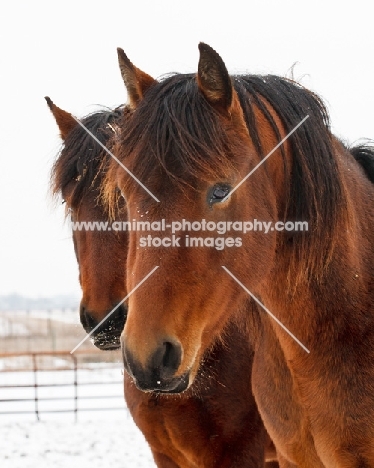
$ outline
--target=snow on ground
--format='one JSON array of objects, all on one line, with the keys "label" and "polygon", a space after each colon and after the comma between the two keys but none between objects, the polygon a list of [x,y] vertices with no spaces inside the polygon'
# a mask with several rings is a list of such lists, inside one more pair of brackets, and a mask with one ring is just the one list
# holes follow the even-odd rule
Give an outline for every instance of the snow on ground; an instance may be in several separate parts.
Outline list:
[{"label": "snow on ground", "polygon": [[[36,375],[31,371],[32,361],[28,355],[15,358],[4,358],[0,360],[0,393],[0,468],[155,468],[151,452],[142,434],[136,426],[125,406],[123,391],[122,363],[87,363],[77,372],[78,386],[74,384],[76,376],[73,370],[66,368],[71,363],[60,357],[53,358],[46,364],[55,370],[44,371],[40,370]],[[38,318],[51,319],[67,323],[78,323],[79,317],[76,312],[62,311],[32,311],[27,314],[23,313],[0,316],[0,339],[15,335],[22,336],[31,334],[25,324],[17,321],[18,319]],[[35,410],[35,377],[39,386],[37,390],[40,421],[37,421]],[[74,410],[78,406],[77,421],[76,423]],[[11,369],[17,369],[17,372],[6,372]]]},{"label": "snow on ground", "polygon": [[[37,380],[39,384],[60,383],[66,385],[54,387],[39,387],[38,392],[40,417],[40,421],[36,420],[33,383],[35,377],[31,371],[0,373],[1,385],[8,387],[0,387],[0,468],[7,468],[132,468],[155,468],[150,450],[143,436],[134,423],[125,405],[121,369],[115,368],[107,368],[109,364],[96,364],[89,368],[79,370],[78,379],[78,410],[76,423],[74,411],[75,405],[74,375],[71,370],[61,371],[38,372]],[[65,412],[47,412],[56,410]]]},{"label": "snow on ground", "polygon": [[101,468],[105,467],[116,468],[151,468],[155,466],[151,453],[142,435],[133,422],[130,415],[124,411],[121,415],[116,414],[87,418],[79,417],[78,422],[74,424],[73,415],[60,419],[36,422],[24,421],[0,423],[0,468]]}]

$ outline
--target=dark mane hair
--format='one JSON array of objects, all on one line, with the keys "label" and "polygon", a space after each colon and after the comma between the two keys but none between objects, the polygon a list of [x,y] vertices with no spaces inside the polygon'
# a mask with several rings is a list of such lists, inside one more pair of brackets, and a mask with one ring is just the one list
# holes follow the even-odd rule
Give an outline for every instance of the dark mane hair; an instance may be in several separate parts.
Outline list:
[{"label": "dark mane hair", "polygon": [[[102,179],[105,174],[104,167],[109,160],[110,156],[78,123],[69,134],[65,141],[59,154],[52,168],[51,175],[51,186],[53,195],[61,194],[64,196],[65,189],[72,180],[76,182],[71,195],[71,205],[78,205],[87,190],[98,189]],[[81,119],[82,124],[104,145],[108,145],[123,114],[123,108],[117,108],[113,110],[107,109],[98,111],[87,116]]]},{"label": "dark mane hair", "polygon": [[288,140],[292,153],[292,166],[289,170],[289,192],[284,220],[305,221],[309,222],[309,232],[303,233],[294,238],[296,242],[295,256],[292,260],[295,267],[301,261],[307,277],[313,272],[317,277],[321,277],[325,268],[331,259],[337,234],[342,222],[346,221],[346,213],[347,205],[345,188],[339,171],[334,148],[334,138],[331,133],[328,112],[320,97],[294,81],[274,75],[260,76],[251,75],[237,78],[237,88],[242,89],[239,95],[253,141],[260,154],[264,156],[258,132],[258,127],[253,120],[253,102],[259,108],[271,125],[279,141],[281,139],[277,125],[260,96],[267,101],[281,120],[287,134],[305,117],[309,117]]},{"label": "dark mane hair", "polygon": [[374,183],[374,142],[368,142],[363,144],[358,144],[354,146],[349,148],[349,150],[357,162],[361,165],[363,169],[370,181]]},{"label": "dark mane hair", "polygon": [[[234,168],[227,155],[232,144],[221,131],[221,126],[214,111],[197,89],[196,82],[194,74],[178,74],[165,76],[162,81],[150,88],[132,116],[131,121],[126,127],[126,131],[120,142],[122,157],[126,160],[126,155],[134,151],[138,153],[143,152],[149,156],[136,159],[134,169],[136,176],[140,178],[157,165],[163,168],[168,177],[177,181],[181,184],[186,183],[186,178],[216,177],[229,168]],[[214,155],[214,164],[212,164],[212,155]]]},{"label": "dark mane hair", "polygon": [[[274,109],[286,132],[290,132],[304,117],[310,116],[304,123],[288,140],[292,151],[292,167],[288,168],[289,180],[289,191],[286,201],[285,220],[307,221],[311,231],[297,234],[294,240],[295,264],[303,261],[307,276],[313,270],[317,277],[322,275],[331,258],[337,231],[347,206],[345,187],[341,180],[334,150],[334,140],[331,134],[328,113],[320,98],[294,81],[276,76],[239,75],[232,77],[233,85],[238,95],[250,135],[260,156],[265,156],[261,143],[260,128],[255,116],[255,108],[259,109],[270,125],[277,139],[281,141],[281,132],[275,120],[270,113],[268,104]],[[199,91],[194,74],[179,74],[166,77],[150,89],[134,113],[121,140],[121,157],[125,160],[128,154],[134,153],[134,173],[141,179],[149,175],[153,168],[161,166],[169,176],[177,179],[181,182],[188,177],[197,178],[224,174],[234,165],[231,156],[233,142],[228,141],[218,115]]]}]

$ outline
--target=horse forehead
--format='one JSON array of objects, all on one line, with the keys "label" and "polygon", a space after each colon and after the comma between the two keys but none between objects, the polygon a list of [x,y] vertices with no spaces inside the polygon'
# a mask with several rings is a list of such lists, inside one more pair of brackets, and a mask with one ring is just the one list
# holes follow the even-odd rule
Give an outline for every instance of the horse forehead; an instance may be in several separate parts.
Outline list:
[{"label": "horse forehead", "polygon": [[128,197],[127,206],[130,213],[136,217],[140,217],[140,219],[153,221],[163,218],[175,219],[179,217],[193,216],[201,211],[201,203],[197,202],[202,198],[202,194],[196,194],[194,199],[192,194],[189,196],[180,196],[179,192],[175,192],[161,193],[157,191],[152,192],[158,197],[158,201],[156,201],[146,193],[145,196],[140,190]]}]

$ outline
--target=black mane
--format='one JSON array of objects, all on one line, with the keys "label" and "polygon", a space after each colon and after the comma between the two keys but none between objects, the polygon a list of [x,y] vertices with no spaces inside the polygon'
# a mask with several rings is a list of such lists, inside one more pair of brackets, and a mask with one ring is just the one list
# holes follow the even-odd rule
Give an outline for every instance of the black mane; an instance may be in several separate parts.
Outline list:
[{"label": "black mane", "polygon": [[[292,167],[286,173],[291,174],[287,182],[290,188],[284,220],[297,220],[309,222],[309,232],[296,237],[298,245],[294,262],[302,261],[306,270],[314,271],[319,277],[331,258],[340,223],[345,218],[346,194],[336,160],[333,137],[330,130],[330,122],[328,112],[320,97],[292,80],[273,75],[237,77],[237,88],[242,89],[239,95],[252,138],[260,154],[264,156],[260,143],[257,126],[253,119],[253,103],[260,108],[280,142],[281,137],[276,123],[269,112],[261,97],[273,108],[281,120],[287,134],[293,130],[304,117],[309,117],[288,140],[292,151]],[[245,99],[249,95],[251,100]]]},{"label": "black mane", "polygon": [[[52,191],[54,195],[60,194],[64,197],[66,187],[73,181],[76,181],[71,196],[71,205],[75,206],[79,204],[83,196],[87,190],[98,189],[105,172],[101,172],[109,160],[110,156],[78,123],[69,134],[66,139],[60,152],[52,168],[51,177]],[[115,127],[119,122],[122,116],[123,112],[120,107],[113,110],[108,109],[99,111],[91,114],[81,119],[82,124],[104,145],[107,146],[114,134]]]},{"label": "black mane", "polygon": [[[218,166],[231,165],[226,155],[231,143],[225,140],[225,135],[220,132],[220,123],[211,107],[197,89],[194,73],[169,76],[150,88],[132,116],[131,121],[126,127],[126,132],[122,136],[121,147],[122,155],[126,160],[126,155],[134,150],[148,156],[136,160],[134,170],[137,177],[146,176],[155,166],[161,166],[169,177],[183,183],[189,175],[196,177],[207,175],[218,175],[217,170]],[[213,153],[215,158],[214,164],[210,164]]]},{"label": "black mane", "polygon": [[[306,116],[310,116],[288,140],[292,150],[292,167],[287,169],[289,192],[285,200],[287,208],[284,216],[285,220],[308,221],[312,232],[297,235],[296,262],[305,258],[304,269],[322,272],[331,257],[339,223],[343,220],[346,209],[346,193],[337,164],[334,146],[334,138],[331,133],[328,113],[320,98],[294,81],[276,76],[239,75],[231,78],[239,98],[249,132],[257,151],[261,157],[265,156],[261,143],[260,128],[255,116],[255,108],[259,109],[272,128],[277,140],[281,140],[281,134],[291,132]],[[154,169],[161,166],[165,174],[182,182],[189,177],[196,178],[225,174],[228,168],[234,168],[230,152],[231,142],[227,140],[220,118],[199,91],[195,74],[178,74],[167,77],[150,89],[135,111],[121,141],[121,156],[124,161],[131,152],[134,157],[134,173],[143,181]],[[277,123],[268,110],[273,107],[284,128],[279,129]]]},{"label": "black mane", "polygon": [[357,162],[361,165],[370,181],[374,183],[374,148],[373,143],[359,144],[348,149],[349,150]]}]

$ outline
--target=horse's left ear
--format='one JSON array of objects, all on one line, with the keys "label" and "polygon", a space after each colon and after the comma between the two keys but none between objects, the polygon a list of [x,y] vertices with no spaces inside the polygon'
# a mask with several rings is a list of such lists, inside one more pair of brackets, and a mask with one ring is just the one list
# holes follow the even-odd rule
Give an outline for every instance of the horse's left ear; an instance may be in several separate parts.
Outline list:
[{"label": "horse's left ear", "polygon": [[198,67],[197,79],[198,85],[200,90],[211,105],[224,112],[229,112],[233,98],[233,87],[232,82],[226,67],[220,55],[211,47],[204,43],[200,43],[199,46],[200,55]]},{"label": "horse's left ear", "polygon": [[123,49],[117,48],[119,66],[123,80],[129,96],[129,105],[133,108],[135,108],[144,96],[149,87],[158,82],[149,75],[136,67],[128,58]]},{"label": "horse's left ear", "polygon": [[55,119],[60,131],[61,138],[65,141],[68,135],[71,131],[77,124],[77,123],[73,116],[69,113],[60,108],[56,105],[53,102],[47,95],[45,99],[49,108],[51,111]]}]

